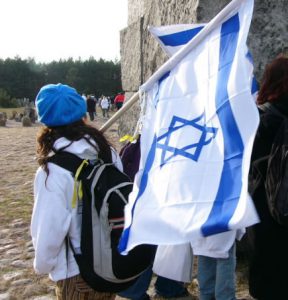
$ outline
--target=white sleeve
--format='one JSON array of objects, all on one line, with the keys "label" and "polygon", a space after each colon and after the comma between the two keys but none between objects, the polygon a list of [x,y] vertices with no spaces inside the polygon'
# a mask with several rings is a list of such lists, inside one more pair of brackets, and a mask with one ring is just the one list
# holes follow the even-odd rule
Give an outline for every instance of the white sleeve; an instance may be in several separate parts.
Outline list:
[{"label": "white sleeve", "polygon": [[68,207],[71,200],[71,193],[69,193],[69,187],[71,190],[71,181],[73,187],[73,178],[69,173],[57,175],[57,166],[51,168],[49,168],[49,174],[48,179],[45,172],[40,167],[37,172],[34,183],[34,204],[31,223],[31,233],[33,244],[35,251],[34,267],[36,272],[42,274],[50,273],[57,264],[57,257],[64,242],[69,229],[71,218],[70,208]]},{"label": "white sleeve", "polygon": [[112,156],[112,161],[119,170],[123,172],[123,165],[121,159],[119,155],[115,149],[111,148]]}]

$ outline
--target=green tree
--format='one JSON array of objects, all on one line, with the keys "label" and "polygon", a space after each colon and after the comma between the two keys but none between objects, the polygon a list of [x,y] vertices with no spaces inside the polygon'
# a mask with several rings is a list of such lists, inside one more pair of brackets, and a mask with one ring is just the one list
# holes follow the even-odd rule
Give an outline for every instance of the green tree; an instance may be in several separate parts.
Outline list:
[{"label": "green tree", "polygon": [[23,59],[19,57],[4,59],[0,59],[0,89],[4,89],[11,97],[19,99],[28,98],[33,102],[40,88],[44,85],[50,83],[61,83],[70,85],[77,89],[78,93],[92,94],[99,96],[103,94],[109,96],[113,95],[122,90],[121,81],[121,70],[119,61],[106,61],[102,59],[96,60],[91,56],[88,60],[82,61],[81,59],[75,60],[71,58],[65,60],[53,61],[47,64],[40,63],[36,63],[33,58]]},{"label": "green tree", "polygon": [[1,88],[0,89],[0,107],[6,108],[13,107],[17,107],[17,102],[15,98],[11,98],[7,91]]}]

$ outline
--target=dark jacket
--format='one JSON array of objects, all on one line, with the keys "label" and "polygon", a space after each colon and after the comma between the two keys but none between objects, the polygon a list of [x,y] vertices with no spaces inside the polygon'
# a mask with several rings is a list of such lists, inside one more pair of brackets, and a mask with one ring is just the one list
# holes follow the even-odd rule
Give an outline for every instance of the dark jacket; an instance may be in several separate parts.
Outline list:
[{"label": "dark jacket", "polygon": [[[287,282],[288,264],[288,230],[284,227],[278,224],[272,217],[269,211],[267,201],[264,183],[256,189],[252,195],[253,200],[260,218],[260,222],[248,229],[248,233],[252,248],[249,270],[249,290],[252,296],[258,299],[264,300],[279,299],[288,299],[288,286]],[[269,155],[274,139],[283,119],[264,108],[264,112],[260,110],[260,124],[255,139],[251,158],[250,185],[252,178],[253,165],[259,159]],[[288,102],[282,101],[276,107],[280,112],[288,117]],[[261,168],[262,175],[266,177],[266,167],[264,163]]]},{"label": "dark jacket", "polygon": [[94,112],[96,111],[95,106],[96,106],[96,102],[93,98],[89,97],[87,99],[87,112]]}]

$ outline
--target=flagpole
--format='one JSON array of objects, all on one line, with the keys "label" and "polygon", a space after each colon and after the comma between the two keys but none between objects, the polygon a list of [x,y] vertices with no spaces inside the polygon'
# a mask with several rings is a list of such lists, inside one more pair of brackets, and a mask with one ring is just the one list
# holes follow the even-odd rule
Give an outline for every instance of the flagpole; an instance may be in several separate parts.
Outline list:
[{"label": "flagpole", "polygon": [[104,132],[116,122],[126,111],[132,107],[135,102],[139,99],[139,92],[137,92],[126,102],[124,102],[124,104],[121,108],[121,109],[116,112],[100,129],[101,132]]}]

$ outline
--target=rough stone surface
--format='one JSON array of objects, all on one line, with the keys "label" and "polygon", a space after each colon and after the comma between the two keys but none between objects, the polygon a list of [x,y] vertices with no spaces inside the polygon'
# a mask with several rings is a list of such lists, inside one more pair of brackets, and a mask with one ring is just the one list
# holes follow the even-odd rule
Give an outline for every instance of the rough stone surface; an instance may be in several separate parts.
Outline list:
[{"label": "rough stone surface", "polygon": [[287,53],[288,49],[288,0],[256,0],[254,12],[250,32],[248,39],[248,44],[254,59],[255,72],[258,80],[261,79],[265,65],[281,52]]},{"label": "rough stone surface", "polygon": [[140,0],[128,0],[128,24],[131,24],[137,21],[138,21],[139,17],[143,16],[145,12],[145,5],[144,1]]},{"label": "rough stone surface", "polygon": [[23,273],[22,271],[12,271],[14,272],[9,272],[3,275],[3,279],[7,281],[16,279],[20,277]]},{"label": "rough stone surface", "polygon": [[0,300],[6,300],[10,299],[10,294],[8,293],[1,293],[0,296]]},{"label": "rough stone surface", "polygon": [[142,37],[141,39],[142,32],[141,27],[142,19],[138,19],[140,20],[131,25],[127,28],[121,31],[120,40],[122,47],[120,52],[121,56],[121,62],[122,84],[125,88],[126,91],[137,91],[141,81],[141,45]]},{"label": "rough stone surface", "polygon": [[18,279],[20,280],[16,280],[11,283],[11,286],[20,286],[27,285],[33,282],[32,279]]},{"label": "rough stone surface", "polygon": [[54,300],[55,298],[56,297],[48,296],[41,296],[39,297],[33,298],[33,300]]},{"label": "rough stone surface", "polygon": [[[163,51],[150,34],[148,30],[148,25],[155,26],[186,23],[202,23],[210,21],[231,0],[160,0],[156,1],[150,0],[128,0],[128,27],[121,32],[121,58],[122,80],[123,89],[127,92],[131,93],[137,91],[139,86],[149,78],[167,59]],[[256,78],[260,81],[265,65],[281,52],[288,52],[288,0],[255,0],[255,5],[253,17],[248,38],[248,45],[254,59],[255,70]],[[132,129],[137,121],[137,114],[129,112],[120,120],[127,125],[119,127],[125,129],[125,126]],[[135,104],[132,110],[137,109]],[[126,134],[126,132],[120,132],[120,134]],[[127,95],[125,99],[130,99]]]}]

